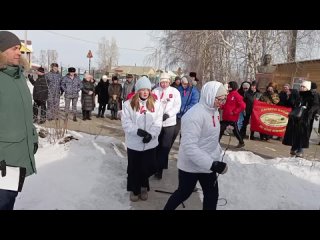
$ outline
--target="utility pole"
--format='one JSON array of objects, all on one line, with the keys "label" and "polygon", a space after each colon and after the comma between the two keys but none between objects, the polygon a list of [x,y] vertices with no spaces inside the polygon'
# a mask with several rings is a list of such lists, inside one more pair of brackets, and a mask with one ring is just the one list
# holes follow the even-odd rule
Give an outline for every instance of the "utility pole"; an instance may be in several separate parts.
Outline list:
[{"label": "utility pole", "polygon": [[[24,39],[25,48],[27,48],[27,30],[25,30],[25,33],[24,36],[25,34]],[[27,58],[27,50],[25,50],[24,55],[25,57],[29,62],[30,65],[30,59]]]}]

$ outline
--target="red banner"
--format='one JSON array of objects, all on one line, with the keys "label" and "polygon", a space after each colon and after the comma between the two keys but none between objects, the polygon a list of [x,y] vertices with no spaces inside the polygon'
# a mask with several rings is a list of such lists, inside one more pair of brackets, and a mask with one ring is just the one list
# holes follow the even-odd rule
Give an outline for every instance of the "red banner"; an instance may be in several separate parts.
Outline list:
[{"label": "red banner", "polygon": [[273,136],[283,137],[285,133],[286,128],[288,121],[288,115],[290,111],[291,113],[291,108],[280,106],[268,104],[254,99],[253,110],[251,115],[250,130],[266,134]]}]

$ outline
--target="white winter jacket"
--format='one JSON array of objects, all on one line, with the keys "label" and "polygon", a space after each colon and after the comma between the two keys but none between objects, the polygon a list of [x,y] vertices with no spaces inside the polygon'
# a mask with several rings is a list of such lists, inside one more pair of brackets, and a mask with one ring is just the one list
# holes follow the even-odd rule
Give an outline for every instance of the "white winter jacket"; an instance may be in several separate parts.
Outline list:
[{"label": "white winter jacket", "polygon": [[162,106],[164,110],[164,115],[165,113],[169,115],[169,118],[164,121],[163,123],[163,127],[167,127],[176,125],[176,114],[180,111],[181,103],[181,97],[179,91],[175,88],[170,86],[164,90],[163,88],[159,87],[153,90],[153,92],[158,98],[158,99],[162,104]]},{"label": "white winter jacket", "polygon": [[[133,110],[130,104],[132,99],[131,99],[124,102],[123,107],[121,120],[123,128],[125,133],[125,142],[127,147],[133,150],[142,151],[154,148],[158,145],[158,137],[161,131],[162,125],[163,110],[161,105],[158,99],[155,103],[154,108],[154,112],[150,112],[146,107],[146,101],[139,100],[140,106],[139,111]],[[146,131],[152,135],[152,140],[146,144],[142,142],[143,138],[137,135],[138,127]],[[146,111],[144,114],[144,109]]]},{"label": "white winter jacket", "polygon": [[179,150],[177,167],[185,172],[198,173],[211,173],[210,167],[211,168],[213,161],[221,161],[223,152],[219,144],[220,124],[220,119],[218,109],[214,108],[215,94],[222,83],[215,81],[211,81],[204,85],[201,92],[200,101],[184,114],[181,121],[181,142]]}]

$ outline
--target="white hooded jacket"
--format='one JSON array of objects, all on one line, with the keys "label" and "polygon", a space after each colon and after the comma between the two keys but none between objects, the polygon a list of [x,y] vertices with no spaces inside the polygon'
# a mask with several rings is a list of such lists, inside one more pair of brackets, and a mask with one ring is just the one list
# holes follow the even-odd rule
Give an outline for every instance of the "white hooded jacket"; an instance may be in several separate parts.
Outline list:
[{"label": "white hooded jacket", "polygon": [[[158,145],[158,137],[161,131],[162,125],[163,110],[161,105],[159,101],[156,101],[154,105],[154,112],[149,111],[146,107],[146,101],[139,99],[140,109],[137,111],[133,110],[130,104],[132,99],[131,99],[124,102],[121,120],[123,129],[125,133],[125,140],[126,146],[130,149],[138,151],[142,151],[154,148]],[[137,135],[137,131],[139,128],[146,131],[152,135],[152,140],[146,144],[142,142],[143,138]]]},{"label": "white hooded jacket", "polygon": [[169,118],[164,121],[163,123],[163,127],[167,127],[176,125],[176,117],[177,113],[179,113],[181,106],[181,99],[180,92],[175,88],[170,86],[164,90],[160,87],[157,87],[157,88],[153,90],[153,92],[158,98],[158,99],[162,104],[162,106],[164,110],[164,115],[165,113],[169,115]]},{"label": "white hooded jacket", "polygon": [[214,106],[215,97],[218,89],[222,84],[216,81],[212,81],[205,84],[202,89],[201,94],[200,101],[184,114],[181,121],[181,142],[179,150],[177,167],[183,171],[193,173],[211,173],[210,167],[211,168],[213,161],[221,161],[223,152],[219,143],[220,125],[220,118],[218,110]]}]

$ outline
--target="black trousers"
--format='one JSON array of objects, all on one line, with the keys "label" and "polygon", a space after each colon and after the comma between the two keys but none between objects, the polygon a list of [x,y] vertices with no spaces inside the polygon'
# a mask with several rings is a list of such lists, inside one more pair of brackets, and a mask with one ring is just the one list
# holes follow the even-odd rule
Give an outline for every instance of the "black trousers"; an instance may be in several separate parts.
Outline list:
[{"label": "black trousers", "polygon": [[99,105],[98,112],[99,115],[103,116],[105,112],[106,108],[106,103],[102,103],[104,104],[100,103]]},{"label": "black trousers", "polygon": [[181,118],[178,118],[177,116],[176,122],[177,122],[175,126],[173,138],[172,143],[173,146],[174,141],[175,143],[176,138],[178,135],[181,129]]},{"label": "black trousers", "polygon": [[18,194],[18,192],[17,191],[13,191],[0,189],[0,210],[13,210],[16,198],[16,197]]},{"label": "black trousers", "polygon": [[173,139],[175,128],[175,126],[170,126],[168,127],[162,127],[161,132],[158,138],[159,142],[159,144],[157,147],[157,166],[158,172],[168,168],[168,163],[169,153],[171,149],[173,143]]},{"label": "black trousers", "polygon": [[209,173],[191,173],[183,171],[179,169],[179,174],[178,172],[179,179],[179,183],[178,188],[171,196],[168,200],[163,210],[173,210],[177,208],[181,203],[189,198],[193,191],[196,185],[197,181],[199,181],[202,188],[204,197],[203,202],[203,210],[216,210],[217,203],[218,199],[218,184],[215,172]]},{"label": "black trousers", "polygon": [[38,112],[39,107],[41,108],[41,112],[40,117],[41,120],[46,120],[46,101],[38,100],[34,100],[33,109],[33,116],[34,120],[37,120],[38,118]]},{"label": "black trousers", "polygon": [[240,134],[243,140],[245,138],[246,134],[247,126],[249,123],[251,114],[249,114],[247,113],[245,117],[244,115],[244,118],[242,126],[240,130]]},{"label": "black trousers", "polygon": [[128,161],[127,174],[128,174],[127,179],[127,191],[133,191],[135,195],[139,195],[141,191],[141,187],[147,187],[148,191],[150,190],[149,183],[149,177],[155,173],[156,148],[151,149],[143,151],[138,151],[127,148]]},{"label": "black trousers", "polygon": [[220,141],[223,134],[227,127],[228,126],[232,126],[233,128],[233,132],[235,136],[241,145],[242,144],[244,143],[243,139],[240,134],[238,127],[237,122],[227,121],[221,121],[220,126],[220,132],[219,141]]},{"label": "black trousers", "polygon": [[86,110],[82,110],[83,120],[87,120],[85,119],[91,120],[91,111]]},{"label": "black trousers", "polygon": [[313,128],[314,118],[311,118],[309,126],[308,138],[310,139],[311,134],[313,130]]}]

